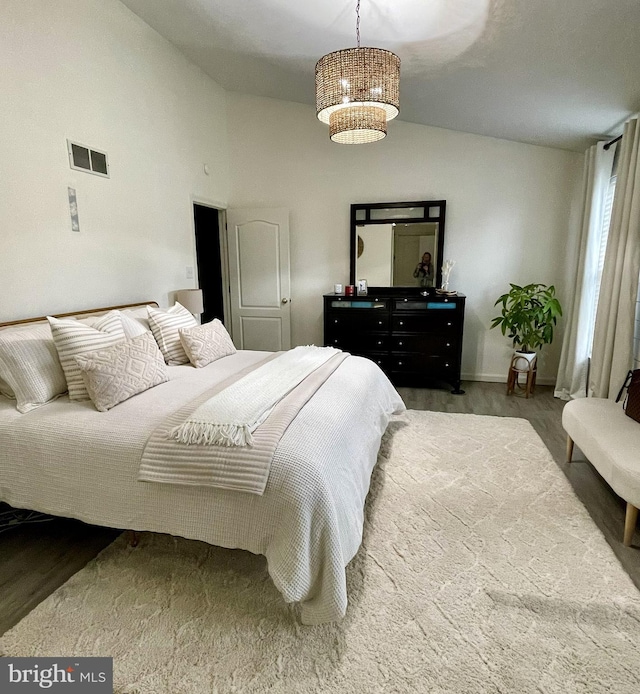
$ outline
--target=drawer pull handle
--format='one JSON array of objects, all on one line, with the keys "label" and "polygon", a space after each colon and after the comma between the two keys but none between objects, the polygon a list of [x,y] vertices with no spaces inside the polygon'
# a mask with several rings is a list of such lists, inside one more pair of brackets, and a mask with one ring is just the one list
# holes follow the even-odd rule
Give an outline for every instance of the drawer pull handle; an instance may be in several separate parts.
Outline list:
[{"label": "drawer pull handle", "polygon": [[405,322],[401,321],[400,320],[399,325],[403,326],[401,325],[404,325],[404,323]]},{"label": "drawer pull handle", "polygon": [[409,300],[405,298],[403,301],[406,302]]},{"label": "drawer pull handle", "polygon": [[382,344],[382,341],[378,341],[377,344],[380,345]]},{"label": "drawer pull handle", "polygon": [[399,366],[402,366],[402,362],[400,360],[398,363]]},{"label": "drawer pull handle", "polygon": [[403,343],[401,340],[398,344],[400,345],[398,346],[402,346],[403,344]]},{"label": "drawer pull handle", "polygon": [[450,343],[446,343],[446,346],[449,347],[451,346]]},{"label": "drawer pull handle", "polygon": [[449,367],[449,364],[447,363],[445,363],[445,367]]},{"label": "drawer pull handle", "polygon": [[447,326],[451,326],[452,324],[453,323],[449,322],[448,321]]},{"label": "drawer pull handle", "polygon": [[381,325],[384,323],[382,321],[378,321],[378,324]]},{"label": "drawer pull handle", "polygon": [[338,342],[338,339],[334,339],[334,344],[338,344],[339,340]]},{"label": "drawer pull handle", "polygon": [[334,324],[337,324],[338,323],[338,319],[334,319]]}]

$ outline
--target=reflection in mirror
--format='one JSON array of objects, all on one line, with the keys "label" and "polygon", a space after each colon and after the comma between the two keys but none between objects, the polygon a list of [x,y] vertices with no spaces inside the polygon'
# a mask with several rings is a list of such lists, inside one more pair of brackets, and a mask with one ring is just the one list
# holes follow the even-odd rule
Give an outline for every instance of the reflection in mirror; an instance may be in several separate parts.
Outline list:
[{"label": "reflection in mirror", "polygon": [[438,255],[438,223],[428,222],[424,223],[401,223],[357,225],[357,244],[356,277],[365,278],[371,286],[410,286],[431,287],[435,286],[435,266]]},{"label": "reflection in mirror", "polygon": [[360,279],[366,279],[369,286],[386,287],[418,287],[431,288],[440,286],[443,257],[445,211],[446,204],[444,200],[433,201],[355,204],[351,206],[351,285]]}]

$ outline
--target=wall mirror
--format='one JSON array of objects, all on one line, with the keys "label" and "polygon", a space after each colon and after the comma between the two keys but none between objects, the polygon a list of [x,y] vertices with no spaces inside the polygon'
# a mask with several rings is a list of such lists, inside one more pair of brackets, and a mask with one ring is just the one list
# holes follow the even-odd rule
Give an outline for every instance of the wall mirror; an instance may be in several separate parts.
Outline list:
[{"label": "wall mirror", "polygon": [[446,200],[431,201],[351,204],[351,243],[350,284],[356,284],[359,279],[366,279],[369,286],[384,287],[440,287],[443,258]]}]

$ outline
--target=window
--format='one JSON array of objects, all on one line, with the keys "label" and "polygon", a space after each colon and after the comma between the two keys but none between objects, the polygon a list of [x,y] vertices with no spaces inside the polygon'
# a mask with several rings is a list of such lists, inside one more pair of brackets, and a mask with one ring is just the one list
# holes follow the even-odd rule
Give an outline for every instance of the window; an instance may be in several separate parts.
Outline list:
[{"label": "window", "polygon": [[[617,155],[614,160],[612,173],[608,185],[604,198],[604,202],[602,216],[602,223],[596,273],[593,279],[595,288],[594,297],[594,303],[592,307],[593,314],[592,326],[595,326],[595,321],[604,264],[611,219],[617,179]],[[588,353],[590,357],[592,352],[594,334],[592,329],[589,338],[589,346]]]}]

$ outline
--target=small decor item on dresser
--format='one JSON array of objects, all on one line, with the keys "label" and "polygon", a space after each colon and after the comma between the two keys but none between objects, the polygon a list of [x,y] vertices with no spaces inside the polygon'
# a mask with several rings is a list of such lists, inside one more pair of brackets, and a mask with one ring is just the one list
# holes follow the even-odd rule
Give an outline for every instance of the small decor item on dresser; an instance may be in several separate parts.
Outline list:
[{"label": "small decor item on dresser", "polygon": [[626,388],[626,393],[623,405],[626,415],[640,423],[640,369],[627,372],[628,373],[615,401],[619,402]]},{"label": "small decor item on dresser", "polygon": [[353,285],[347,285],[345,288],[345,295],[347,296],[351,296],[355,295],[355,286]]},{"label": "small decor item on dresser", "polygon": [[357,290],[357,294],[360,296],[366,296],[368,293],[368,289],[367,280],[365,279],[359,279],[358,281]]},{"label": "small decor item on dresser", "polygon": [[334,284],[334,294],[338,295],[342,295],[343,293],[343,285],[339,283],[335,283],[337,284]]},{"label": "small decor item on dresser", "polygon": [[449,290],[449,281],[452,268],[455,264],[454,260],[448,259],[444,261],[442,268],[442,287],[436,290],[437,293],[442,295],[455,296],[458,292]]}]

